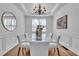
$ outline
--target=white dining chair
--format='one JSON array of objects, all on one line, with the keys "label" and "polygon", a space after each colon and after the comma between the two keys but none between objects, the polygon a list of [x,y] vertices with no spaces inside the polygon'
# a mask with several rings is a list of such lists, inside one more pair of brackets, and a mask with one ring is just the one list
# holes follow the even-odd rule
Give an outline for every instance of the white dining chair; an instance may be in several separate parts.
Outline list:
[{"label": "white dining chair", "polygon": [[49,35],[48,39],[51,41],[53,38],[53,33],[49,33]]},{"label": "white dining chair", "polygon": [[28,38],[28,33],[24,33],[25,38]]},{"label": "white dining chair", "polygon": [[[22,49],[23,56],[24,54],[24,48],[27,55],[26,48],[29,50],[30,50],[30,44],[26,39],[24,36],[25,35],[17,35],[18,43],[19,43],[19,47],[18,54],[17,53],[18,57],[21,49]],[[30,56],[30,51],[28,51],[28,52]]]},{"label": "white dining chair", "polygon": [[[49,49],[53,48],[54,50],[54,55],[55,53],[55,48],[57,50],[59,57],[60,55],[58,45],[59,45],[60,35],[53,38],[53,39],[49,44]],[[50,49],[49,51],[49,55],[51,53]]]},{"label": "white dining chair", "polygon": [[25,33],[24,35],[27,41],[30,41],[32,39],[28,33]]}]

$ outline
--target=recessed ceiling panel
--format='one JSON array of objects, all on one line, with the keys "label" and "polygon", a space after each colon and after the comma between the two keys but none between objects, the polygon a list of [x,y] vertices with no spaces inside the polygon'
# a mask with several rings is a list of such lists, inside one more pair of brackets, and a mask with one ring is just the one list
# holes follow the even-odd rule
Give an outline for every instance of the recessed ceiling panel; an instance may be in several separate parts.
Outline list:
[{"label": "recessed ceiling panel", "polygon": [[[37,3],[23,3],[23,4],[25,7],[27,11],[27,14],[31,14],[32,13],[35,6],[36,5],[40,3],[35,4]],[[51,11],[54,7],[56,4],[57,3],[41,3],[40,2],[41,6],[45,6],[46,8],[46,13],[47,11],[46,15],[47,14],[51,13]]]}]

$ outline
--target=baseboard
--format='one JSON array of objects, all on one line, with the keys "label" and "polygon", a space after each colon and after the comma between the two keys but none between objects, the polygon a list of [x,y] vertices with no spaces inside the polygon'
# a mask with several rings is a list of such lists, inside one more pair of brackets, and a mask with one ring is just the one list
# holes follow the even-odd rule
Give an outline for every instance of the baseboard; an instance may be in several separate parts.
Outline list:
[{"label": "baseboard", "polygon": [[65,45],[63,45],[65,44],[61,42],[59,43],[65,47],[65,48],[70,50],[74,53],[79,56],[79,52],[72,48],[73,47],[69,47]]},{"label": "baseboard", "polygon": [[5,54],[12,50],[14,48],[19,44],[17,43],[18,44],[13,44],[12,47],[11,47],[5,51],[1,52],[0,55],[1,56],[5,56]]},{"label": "baseboard", "polygon": [[62,47],[66,50],[67,50],[69,49],[63,46]]}]

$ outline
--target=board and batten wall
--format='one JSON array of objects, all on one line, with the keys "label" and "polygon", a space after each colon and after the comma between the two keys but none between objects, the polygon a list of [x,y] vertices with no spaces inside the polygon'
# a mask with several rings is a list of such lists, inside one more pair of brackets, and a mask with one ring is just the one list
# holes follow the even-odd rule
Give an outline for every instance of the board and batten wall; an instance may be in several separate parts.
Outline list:
[{"label": "board and batten wall", "polygon": [[[71,3],[67,4],[57,12],[56,13],[53,17],[53,31],[54,35],[55,33],[60,35],[61,33],[61,40],[60,41],[62,45],[63,45],[74,52],[79,55],[79,4],[77,3]],[[68,15],[68,21],[67,19],[68,24],[68,28],[66,29],[57,29],[57,19],[65,15]]]},{"label": "board and batten wall", "polygon": [[[24,22],[24,16],[21,11],[17,9],[17,7],[13,4],[8,3],[10,4],[7,3],[3,3],[1,4],[0,5],[0,55],[3,55],[12,48],[17,45],[17,40],[16,35],[22,33],[26,32],[25,31]],[[5,11],[8,12],[6,11],[11,12],[16,16],[17,25],[15,30],[11,31],[7,31],[3,26],[1,22],[1,19],[2,15]]]},{"label": "board and batten wall", "polygon": [[32,19],[39,19],[37,20],[42,19],[46,19],[46,33],[48,37],[49,33],[53,32],[52,31],[52,23],[53,25],[52,18],[54,17],[50,16],[25,16],[25,32],[30,34],[31,36],[32,32]]}]

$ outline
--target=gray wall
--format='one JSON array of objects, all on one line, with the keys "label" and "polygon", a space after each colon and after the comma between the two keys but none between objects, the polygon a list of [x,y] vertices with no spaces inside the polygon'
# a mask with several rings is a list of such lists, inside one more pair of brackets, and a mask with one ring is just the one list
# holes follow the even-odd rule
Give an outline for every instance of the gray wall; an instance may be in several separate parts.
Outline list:
[{"label": "gray wall", "polygon": [[52,33],[52,28],[53,20],[52,22],[53,17],[51,16],[39,16],[41,17],[35,16],[25,16],[25,32],[29,33],[31,36],[32,30],[32,21],[33,17],[35,19],[41,19],[39,18],[44,19],[46,19],[47,29],[47,36],[51,31]]},{"label": "gray wall", "polygon": [[[62,35],[61,39],[61,43],[66,47],[70,49],[76,53],[79,54],[79,4],[75,3],[77,4],[73,3],[69,3],[71,4],[67,4],[62,8],[54,15],[53,22],[53,32],[60,35],[61,34]],[[57,19],[67,14],[68,16],[68,28],[66,29],[56,29],[57,25]]]},{"label": "gray wall", "polygon": [[[17,9],[15,5],[11,4],[7,4],[5,3],[3,4],[4,3],[0,4],[0,52],[2,54],[1,52],[3,52],[11,48],[17,44],[17,42],[16,35],[22,33],[24,33],[25,29],[24,24],[24,16],[21,11]],[[2,24],[1,21],[1,17],[3,12],[6,12],[4,11],[9,11],[13,13],[16,17],[17,25],[16,29],[12,31],[9,31],[5,30],[5,29]]]}]

